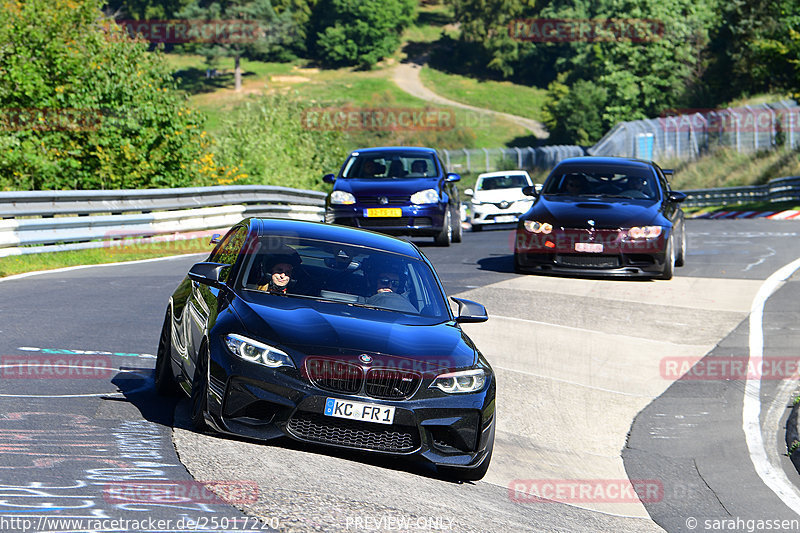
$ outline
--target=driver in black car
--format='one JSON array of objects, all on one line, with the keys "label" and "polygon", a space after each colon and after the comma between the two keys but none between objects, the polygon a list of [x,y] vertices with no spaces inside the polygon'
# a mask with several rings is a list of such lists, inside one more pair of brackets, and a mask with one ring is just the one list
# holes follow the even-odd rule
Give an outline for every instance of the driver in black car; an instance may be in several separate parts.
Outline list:
[{"label": "driver in black car", "polygon": [[382,265],[375,270],[376,273],[373,279],[373,285],[375,294],[366,299],[366,303],[373,306],[386,308],[399,311],[417,314],[417,310],[401,293],[404,288],[404,277],[400,265],[388,265]]}]

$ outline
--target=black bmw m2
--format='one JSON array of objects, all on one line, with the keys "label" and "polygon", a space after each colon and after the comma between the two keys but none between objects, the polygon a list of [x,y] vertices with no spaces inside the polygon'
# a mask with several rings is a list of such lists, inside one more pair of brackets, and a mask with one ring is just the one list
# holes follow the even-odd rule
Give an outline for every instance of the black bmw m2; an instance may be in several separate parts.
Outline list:
[{"label": "black bmw m2", "polygon": [[169,299],[157,353],[155,381],[160,394],[181,388],[190,398],[193,426],[264,440],[280,437],[355,450],[408,457],[434,464],[443,476],[476,481],[484,476],[491,458],[495,428],[495,376],[489,364],[459,324],[488,320],[484,306],[457,297],[458,314],[450,310],[442,284],[429,261],[414,244],[378,233],[322,223],[272,219],[247,219],[234,226],[220,241],[205,262],[195,264]]}]

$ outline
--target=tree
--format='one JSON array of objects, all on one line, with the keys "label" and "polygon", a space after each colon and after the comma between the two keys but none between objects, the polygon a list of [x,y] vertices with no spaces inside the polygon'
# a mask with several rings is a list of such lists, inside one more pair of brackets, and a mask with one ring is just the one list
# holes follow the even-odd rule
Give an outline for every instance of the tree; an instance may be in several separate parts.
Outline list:
[{"label": "tree", "polygon": [[709,87],[710,97],[720,101],[727,101],[744,95],[767,91],[800,92],[800,4],[793,0],[735,0],[721,4],[719,24],[714,28],[712,41],[708,49],[711,59],[709,68],[704,77],[704,81]]},{"label": "tree", "polygon": [[96,189],[186,186],[214,177],[200,169],[209,144],[201,129],[202,117],[188,109],[161,54],[147,52],[147,43],[134,41],[111,21],[102,19],[100,0],[28,0],[24,3],[6,2],[0,5],[0,188],[22,190],[49,189]]},{"label": "tree", "polygon": [[555,143],[573,143],[581,145],[591,145],[601,138],[609,126],[608,120],[604,119],[604,111],[608,96],[607,90],[587,80],[579,80],[569,88],[562,83],[555,81],[550,84],[545,110],[547,117],[545,122],[550,132],[550,142]]},{"label": "tree", "polygon": [[515,20],[531,16],[534,12],[535,0],[446,0],[454,8],[454,17],[461,27],[460,39],[465,43],[478,43],[486,52],[488,69],[498,72],[505,77],[513,76],[515,64],[519,57],[520,42],[513,39],[509,31],[509,26]]},{"label": "tree", "polygon": [[[178,13],[179,18],[195,21],[206,21],[201,41],[183,46],[185,50],[194,52],[205,56],[209,64],[214,64],[220,57],[233,57],[235,66],[235,91],[241,91],[242,73],[240,63],[242,56],[254,59],[267,59],[273,54],[279,54],[284,47],[291,45],[294,25],[291,12],[286,11],[279,16],[275,13],[269,0],[196,0]],[[247,30],[238,34],[233,34],[225,30],[230,21],[238,21],[247,22]]]},{"label": "tree", "polygon": [[402,31],[415,20],[416,13],[414,0],[322,0],[318,5],[313,21],[314,49],[318,58],[327,64],[335,66],[346,65],[356,65],[362,67],[370,67],[382,59],[392,54],[399,47]]}]

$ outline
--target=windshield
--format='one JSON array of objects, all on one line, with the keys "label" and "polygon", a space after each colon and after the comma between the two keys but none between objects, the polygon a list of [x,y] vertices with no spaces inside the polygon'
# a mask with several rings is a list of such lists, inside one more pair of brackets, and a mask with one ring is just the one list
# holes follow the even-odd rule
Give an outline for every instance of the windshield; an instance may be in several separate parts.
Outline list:
[{"label": "windshield", "polygon": [[240,287],[255,294],[274,295],[344,303],[349,305],[369,307],[442,320],[450,320],[445,301],[431,268],[422,260],[402,255],[344,243],[272,235],[259,238],[245,262],[239,279]]},{"label": "windshield", "polygon": [[372,152],[362,154],[354,153],[346,163],[342,174],[342,178],[385,179],[434,177],[438,175],[433,154],[421,152],[390,152],[380,153]]},{"label": "windshield", "polygon": [[480,190],[491,190],[515,188],[520,188],[531,185],[525,176],[520,174],[513,175],[486,177],[482,178],[475,189]]},{"label": "windshield", "polygon": [[555,169],[548,179],[541,194],[550,195],[560,194],[574,196],[600,196],[639,199],[654,199],[658,197],[655,177],[651,171],[637,167],[623,168],[586,168],[566,167],[559,169]]}]

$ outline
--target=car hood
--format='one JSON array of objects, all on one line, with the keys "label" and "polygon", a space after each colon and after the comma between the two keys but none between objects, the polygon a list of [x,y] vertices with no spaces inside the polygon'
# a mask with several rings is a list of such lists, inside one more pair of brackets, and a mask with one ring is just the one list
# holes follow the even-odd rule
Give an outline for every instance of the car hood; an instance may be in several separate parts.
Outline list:
[{"label": "car hood", "polygon": [[533,201],[532,197],[524,195],[521,188],[509,188],[507,189],[502,189],[483,191],[476,191],[473,196],[473,199],[483,202],[499,203],[504,200],[511,202],[523,200]]},{"label": "car hood", "polygon": [[337,179],[334,189],[350,192],[356,195],[380,194],[385,195],[410,195],[416,192],[428,189],[438,189],[439,178],[384,178],[380,179]]},{"label": "car hood", "polygon": [[242,320],[248,332],[257,339],[275,342],[286,348],[305,354],[349,358],[364,353],[379,357],[383,356],[426,362],[426,368],[463,368],[473,366],[477,359],[474,344],[452,321],[432,325],[424,319],[393,312],[366,308],[343,304],[280,296],[262,295],[269,300],[269,306],[236,297],[234,304],[237,314]]},{"label": "car hood", "polygon": [[626,228],[651,224],[658,215],[658,203],[651,200],[607,199],[584,198],[569,196],[562,197],[540,197],[525,219],[540,219],[544,222],[549,222],[556,226],[579,228],[589,227],[588,221],[593,219],[595,228]]}]

